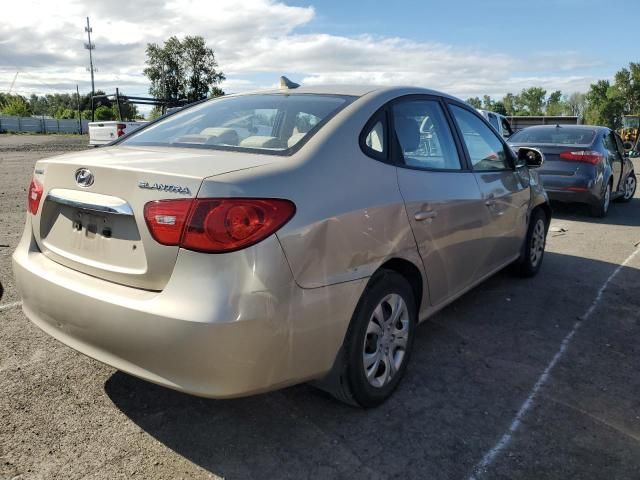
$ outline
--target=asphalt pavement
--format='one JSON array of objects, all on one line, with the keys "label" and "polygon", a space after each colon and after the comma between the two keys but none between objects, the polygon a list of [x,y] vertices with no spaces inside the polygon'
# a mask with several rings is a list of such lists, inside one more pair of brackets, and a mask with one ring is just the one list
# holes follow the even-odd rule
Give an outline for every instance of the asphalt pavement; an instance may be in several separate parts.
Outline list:
[{"label": "asphalt pavement", "polygon": [[81,138],[36,140],[35,136],[0,137],[0,281],[5,292],[0,301],[0,479],[216,478],[241,479],[289,478],[408,479],[640,479],[640,472],[640,254],[634,255],[640,245],[640,195],[627,204],[615,203],[606,219],[592,219],[583,207],[557,205],[541,274],[532,279],[522,279],[505,272],[499,273],[420,326],[408,372],[396,394],[378,409],[362,410],[343,405],[314,388],[304,384],[267,394],[236,400],[206,400],[174,392],[124,374],[77,353],[44,334],[23,316],[11,272],[10,257],[24,225],[27,185],[36,159],[84,146]]}]

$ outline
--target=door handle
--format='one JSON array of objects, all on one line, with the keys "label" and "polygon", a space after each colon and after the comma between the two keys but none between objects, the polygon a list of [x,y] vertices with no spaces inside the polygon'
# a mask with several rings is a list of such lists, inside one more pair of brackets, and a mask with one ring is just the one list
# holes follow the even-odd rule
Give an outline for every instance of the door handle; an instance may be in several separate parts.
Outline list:
[{"label": "door handle", "polygon": [[494,206],[496,203],[495,197],[494,194],[490,194],[487,198],[485,202],[485,205],[488,207]]},{"label": "door handle", "polygon": [[416,213],[415,213],[414,217],[416,221],[423,221],[432,219],[436,217],[437,217],[438,213],[436,211],[432,210],[426,210],[428,211],[423,210]]}]

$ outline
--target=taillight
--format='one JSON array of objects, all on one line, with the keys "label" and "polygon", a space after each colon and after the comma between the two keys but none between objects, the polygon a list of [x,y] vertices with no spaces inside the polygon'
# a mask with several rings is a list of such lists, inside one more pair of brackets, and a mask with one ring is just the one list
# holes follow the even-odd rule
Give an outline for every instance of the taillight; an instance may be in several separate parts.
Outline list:
[{"label": "taillight", "polygon": [[599,152],[595,151],[587,151],[583,150],[581,151],[565,151],[559,154],[561,159],[583,162],[588,163],[594,165],[598,163],[603,159],[603,155]]},{"label": "taillight", "polygon": [[164,245],[179,245],[189,211],[191,207],[193,200],[189,199],[182,199],[178,200],[167,200],[155,201],[147,203],[144,208],[144,217],[151,234],[156,241]]},{"label": "taillight", "polygon": [[31,214],[36,215],[38,210],[42,195],[43,195],[43,186],[34,177],[29,185],[28,194],[28,210]]},{"label": "taillight", "polygon": [[150,202],[145,207],[145,218],[151,234],[159,243],[167,245],[178,245],[187,249],[210,253],[218,253],[229,252],[245,248],[258,243],[274,233],[286,223],[295,213],[295,205],[288,200],[239,198],[228,199],[212,198],[213,199],[170,200]]},{"label": "taillight", "polygon": [[125,135],[126,124],[120,123],[119,122],[116,126],[117,132],[117,137],[121,137],[121,136]]}]

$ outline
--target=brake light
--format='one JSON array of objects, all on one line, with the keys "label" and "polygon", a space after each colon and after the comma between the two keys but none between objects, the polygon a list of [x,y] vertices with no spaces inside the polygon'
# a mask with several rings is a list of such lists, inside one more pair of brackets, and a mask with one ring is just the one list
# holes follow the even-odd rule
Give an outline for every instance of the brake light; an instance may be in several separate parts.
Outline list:
[{"label": "brake light", "polygon": [[121,136],[125,135],[125,130],[127,125],[123,123],[119,123],[116,125],[117,133],[117,137],[121,137]]},{"label": "brake light", "polygon": [[230,199],[212,198],[210,199],[168,200],[151,202],[145,205],[144,214],[149,229],[155,240],[164,245],[179,245],[184,248],[207,253],[219,253],[235,251],[256,244],[274,233],[286,223],[295,214],[295,206],[291,201],[280,199],[268,199],[234,198]]},{"label": "brake light", "polygon": [[598,163],[603,159],[603,155],[599,152],[595,151],[565,151],[559,154],[561,159],[568,160],[583,162],[588,163],[594,165]]},{"label": "brake light", "polygon": [[144,210],[144,217],[151,234],[156,241],[164,245],[179,245],[189,211],[193,201],[192,199],[181,199],[179,200],[163,200],[150,202],[145,205]]},{"label": "brake light", "polygon": [[31,214],[36,215],[38,210],[39,206],[43,193],[43,187],[34,176],[31,181],[28,191],[28,210]]}]

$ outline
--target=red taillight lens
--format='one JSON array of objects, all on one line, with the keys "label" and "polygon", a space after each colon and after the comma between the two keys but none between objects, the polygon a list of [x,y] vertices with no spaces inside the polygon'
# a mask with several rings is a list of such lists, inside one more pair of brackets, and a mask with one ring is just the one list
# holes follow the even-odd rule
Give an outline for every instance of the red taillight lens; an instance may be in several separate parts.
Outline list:
[{"label": "red taillight lens", "polygon": [[125,135],[126,124],[120,123],[119,122],[116,126],[117,130],[117,137],[121,137],[121,136]]},{"label": "red taillight lens", "polygon": [[43,187],[34,177],[29,185],[28,194],[28,210],[31,214],[36,215],[38,210],[39,206],[43,193]]},{"label": "red taillight lens", "polygon": [[219,253],[235,251],[256,244],[274,233],[286,223],[295,213],[295,205],[288,200],[276,199],[237,199],[202,199],[157,201],[148,203],[145,207],[145,218],[152,236],[160,243],[167,245],[178,245],[187,249],[210,253]]},{"label": "red taillight lens", "polygon": [[583,162],[588,163],[594,165],[598,163],[603,159],[603,155],[596,151],[567,151],[560,153],[560,159],[569,160]]},{"label": "red taillight lens", "polygon": [[164,245],[179,245],[189,211],[193,202],[191,199],[182,199],[180,200],[169,200],[155,201],[147,203],[144,208],[144,217],[150,232],[154,239]]}]

